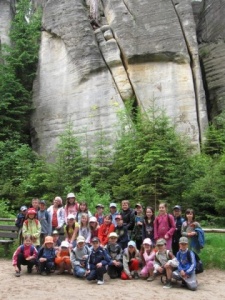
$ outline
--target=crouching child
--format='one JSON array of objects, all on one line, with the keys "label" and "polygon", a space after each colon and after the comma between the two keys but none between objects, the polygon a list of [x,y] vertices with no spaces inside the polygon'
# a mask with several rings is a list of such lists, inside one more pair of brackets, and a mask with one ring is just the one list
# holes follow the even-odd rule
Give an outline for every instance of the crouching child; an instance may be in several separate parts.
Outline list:
[{"label": "crouching child", "polygon": [[90,273],[87,275],[86,279],[90,281],[92,280],[96,280],[97,278],[97,284],[100,285],[104,284],[103,275],[107,272],[107,268],[111,261],[111,259],[106,249],[105,249],[100,246],[100,242],[99,238],[95,237],[94,237],[91,242],[92,246],[91,250],[89,264],[90,262]]},{"label": "crouching child", "polygon": [[139,265],[141,261],[139,250],[136,247],[136,243],[133,241],[129,241],[128,243],[128,247],[124,250],[123,255],[123,270],[121,274],[121,279],[124,280],[128,280],[134,278],[134,279],[138,279],[139,277],[138,273],[139,267]]},{"label": "crouching child", "polygon": [[111,232],[108,237],[109,241],[106,247],[106,249],[108,252],[111,258],[111,261],[108,267],[107,272],[111,279],[120,278],[122,270],[123,270],[123,266],[122,262],[123,258],[122,256],[123,252],[121,247],[120,246],[117,242],[118,237],[116,232]]},{"label": "crouching child", "polygon": [[178,268],[177,270],[173,271],[173,275],[172,273],[173,278],[177,280],[182,282],[181,285],[193,291],[197,289],[197,281],[195,271],[196,263],[195,256],[193,252],[188,250],[188,238],[182,236],[179,240],[179,245],[180,249],[177,253],[177,259],[179,263]]},{"label": "crouching child", "polygon": [[70,274],[72,274],[70,256],[70,252],[69,243],[66,241],[62,241],[60,248],[55,259],[55,264],[58,269],[58,275],[62,274],[66,271]]},{"label": "crouching child", "polygon": [[70,254],[70,258],[73,270],[73,274],[75,277],[82,278],[86,277],[90,272],[89,259],[90,254],[91,250],[90,249],[85,243],[85,238],[82,236],[78,236],[77,240],[77,244],[75,248],[73,249],[72,250]]},{"label": "crouching child", "polygon": [[177,268],[179,263],[176,258],[171,251],[166,249],[166,240],[164,239],[158,239],[156,243],[156,245],[158,249],[155,256],[154,267],[154,275],[165,275],[166,277],[166,284],[162,287],[165,288],[170,288],[172,287],[171,282],[172,276],[172,272]]},{"label": "crouching child", "polygon": [[48,275],[52,272],[51,271],[55,269],[55,265],[54,261],[56,256],[55,251],[53,244],[53,239],[51,236],[47,236],[46,235],[44,244],[41,248],[38,254],[38,269],[40,274],[43,275]]}]

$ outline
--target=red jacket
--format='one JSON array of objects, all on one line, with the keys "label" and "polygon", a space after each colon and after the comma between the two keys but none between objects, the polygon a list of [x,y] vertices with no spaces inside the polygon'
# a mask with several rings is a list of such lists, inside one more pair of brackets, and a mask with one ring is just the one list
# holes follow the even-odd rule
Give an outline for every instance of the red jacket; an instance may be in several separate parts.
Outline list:
[{"label": "red jacket", "polygon": [[108,242],[108,236],[110,233],[115,231],[115,227],[114,224],[110,223],[112,224],[106,225],[104,222],[100,227],[98,233],[98,237],[100,240],[101,245],[106,245]]}]

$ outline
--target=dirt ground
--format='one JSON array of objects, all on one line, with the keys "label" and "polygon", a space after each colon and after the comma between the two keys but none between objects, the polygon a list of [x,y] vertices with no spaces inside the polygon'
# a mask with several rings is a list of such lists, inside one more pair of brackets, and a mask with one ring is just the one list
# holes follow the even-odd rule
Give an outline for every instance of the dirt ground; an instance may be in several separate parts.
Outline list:
[{"label": "dirt ground", "polygon": [[225,291],[225,272],[214,270],[207,270],[203,273],[198,275],[198,280],[199,286],[197,291],[190,291],[180,287],[175,282],[172,289],[163,289],[163,286],[159,278],[152,282],[148,282],[143,279],[127,281],[123,281],[119,279],[113,280],[109,279],[108,275],[105,275],[105,285],[99,286],[94,282],[89,282],[75,278],[71,275],[60,275],[52,274],[49,276],[42,276],[34,272],[31,275],[26,273],[26,267],[23,267],[21,277],[18,278],[14,276],[14,269],[11,264],[10,260],[0,259],[0,300],[25,299],[29,296],[29,300],[62,300],[66,299],[87,300],[91,299],[94,300],[129,300],[127,299],[142,300],[186,300],[190,299],[195,300],[205,300],[224,299]]}]

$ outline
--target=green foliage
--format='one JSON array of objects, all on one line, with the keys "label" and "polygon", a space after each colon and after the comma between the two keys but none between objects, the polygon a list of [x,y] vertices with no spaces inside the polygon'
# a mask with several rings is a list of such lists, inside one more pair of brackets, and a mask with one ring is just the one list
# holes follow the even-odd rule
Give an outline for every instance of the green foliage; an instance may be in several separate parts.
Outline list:
[{"label": "green foliage", "polygon": [[31,94],[33,82],[37,66],[39,45],[41,21],[41,15],[40,11],[32,12],[31,2],[28,0],[22,0],[18,2],[15,18],[12,23],[10,34],[11,46],[5,45],[2,48],[0,59],[1,62],[0,67],[0,135],[1,140],[13,139],[15,132],[19,133],[21,141],[28,141],[28,136],[29,115],[31,111]]}]

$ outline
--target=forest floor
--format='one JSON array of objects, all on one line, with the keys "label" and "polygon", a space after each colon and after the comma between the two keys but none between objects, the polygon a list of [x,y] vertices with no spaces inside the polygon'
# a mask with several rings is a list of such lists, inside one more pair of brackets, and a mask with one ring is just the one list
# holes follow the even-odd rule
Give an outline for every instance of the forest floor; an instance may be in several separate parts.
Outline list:
[{"label": "forest floor", "polygon": [[225,272],[217,270],[207,270],[202,273],[197,275],[199,285],[197,291],[190,291],[184,288],[181,288],[179,284],[174,282],[172,289],[164,289],[159,277],[151,283],[141,279],[137,280],[124,281],[119,279],[112,280],[105,274],[105,284],[100,286],[93,282],[87,282],[86,280],[78,279],[69,274],[60,275],[52,274],[49,276],[44,276],[38,275],[35,270],[32,274],[26,274],[26,267],[22,265],[22,273],[20,277],[15,277],[15,273],[10,260],[0,259],[0,300],[25,299],[27,297],[31,300],[62,300],[66,299],[87,300],[91,299],[94,300],[126,300],[130,299],[139,300],[185,300],[189,299],[194,300],[199,300],[224,299],[225,291]]}]

